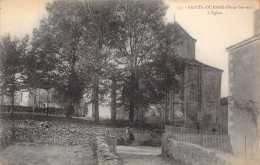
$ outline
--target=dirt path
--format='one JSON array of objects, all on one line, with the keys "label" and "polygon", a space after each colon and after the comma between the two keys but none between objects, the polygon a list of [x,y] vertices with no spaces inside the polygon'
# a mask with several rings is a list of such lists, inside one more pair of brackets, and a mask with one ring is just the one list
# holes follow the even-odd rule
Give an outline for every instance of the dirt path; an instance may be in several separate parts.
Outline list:
[{"label": "dirt path", "polygon": [[160,154],[161,154],[161,149],[160,147],[156,147],[138,146],[129,146],[131,147],[123,146],[117,146],[117,148],[118,154],[121,160],[122,161],[120,161],[122,165],[184,165],[180,162],[168,159],[163,158]]},{"label": "dirt path", "polygon": [[81,164],[88,165],[94,165],[96,162],[93,156],[93,153],[90,146],[71,146],[67,147],[63,146],[55,146],[41,145],[33,143],[16,143],[15,145],[7,147],[5,150],[0,153],[0,165],[73,165],[83,165]]}]

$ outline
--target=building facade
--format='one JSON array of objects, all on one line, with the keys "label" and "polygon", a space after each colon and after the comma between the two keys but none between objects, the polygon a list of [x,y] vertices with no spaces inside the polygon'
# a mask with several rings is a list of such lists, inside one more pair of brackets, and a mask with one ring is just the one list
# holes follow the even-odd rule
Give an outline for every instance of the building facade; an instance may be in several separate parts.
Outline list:
[{"label": "building facade", "polygon": [[191,37],[176,21],[173,25],[173,27],[177,36],[181,36],[178,39],[180,43],[177,48],[177,54],[183,58],[185,62],[185,68],[182,75],[180,75],[180,79],[182,86],[177,93],[170,91],[162,106],[164,114],[162,119],[165,124],[175,125],[179,125],[185,127],[197,129],[217,132],[222,130],[220,124],[222,119],[220,111],[221,81],[222,70],[209,66],[196,60],[195,55],[195,44],[196,40]]},{"label": "building facade", "polygon": [[[33,106],[41,108],[46,108],[47,106],[50,108],[62,108],[63,106],[61,101],[61,97],[63,97],[57,93],[54,89],[47,90],[38,88],[38,89],[33,90],[23,89],[20,90],[15,92],[15,106],[22,106],[33,107]],[[2,97],[4,98],[1,98],[1,105],[11,105],[11,101],[10,98],[6,97]]]},{"label": "building facade", "polygon": [[[231,46],[226,49],[229,53],[228,57],[229,61],[229,96],[234,100],[245,103],[251,100],[257,104],[255,104],[259,109],[260,101],[260,10],[257,10],[254,14],[254,35],[250,38],[240,42]],[[254,156],[253,155],[260,144],[258,144],[259,136],[257,138],[256,130],[258,129],[253,121],[253,116],[245,110],[238,109],[234,106],[232,101],[230,99],[229,110],[229,132],[234,153],[234,154],[239,155],[245,155],[248,157]],[[260,120],[258,117],[258,124],[259,126]]]}]

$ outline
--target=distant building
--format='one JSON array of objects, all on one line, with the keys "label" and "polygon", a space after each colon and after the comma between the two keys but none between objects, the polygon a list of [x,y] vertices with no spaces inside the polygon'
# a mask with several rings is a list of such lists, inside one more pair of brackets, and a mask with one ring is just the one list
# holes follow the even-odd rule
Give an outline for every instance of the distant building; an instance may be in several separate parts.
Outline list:
[{"label": "distant building", "polygon": [[[260,105],[260,55],[260,10],[257,10],[254,14],[254,36],[229,47],[226,49],[229,53],[229,95],[236,99],[243,101],[253,100]],[[251,149],[251,145],[254,140],[255,136],[255,127],[252,121],[252,116],[246,112],[235,109],[230,103],[229,112],[229,133],[231,137],[231,141],[233,148],[234,154],[240,155],[244,155],[246,152],[248,157],[249,157],[252,151]],[[246,140],[247,149],[246,150],[245,143]]]},{"label": "distant building", "polygon": [[[61,108],[62,106],[61,100],[60,97],[62,96],[58,96],[54,89],[51,89],[48,91],[44,89],[29,90],[27,89],[21,89],[20,91],[16,91],[15,94],[15,105],[18,106],[23,106],[34,107],[32,106],[44,108],[48,106],[48,107],[53,108]],[[1,100],[1,104],[4,105],[10,105],[10,99],[7,97],[3,97]],[[35,100],[35,106],[34,103],[34,98]]]},{"label": "distant building", "polygon": [[[178,37],[180,43],[177,48],[177,54],[185,59],[185,68],[182,75],[178,75],[182,84],[182,88],[176,93],[170,91],[168,96],[164,100],[162,107],[164,114],[162,115],[163,119],[162,118],[163,123],[173,125],[178,125],[190,128],[212,131],[216,132],[220,131],[224,129],[227,130],[226,128],[221,128],[222,117],[220,111],[221,81],[222,70],[209,66],[200,62],[196,60],[195,55],[195,44],[196,40],[189,35],[177,22],[171,25],[175,32]],[[136,115],[137,119],[141,115]]]}]

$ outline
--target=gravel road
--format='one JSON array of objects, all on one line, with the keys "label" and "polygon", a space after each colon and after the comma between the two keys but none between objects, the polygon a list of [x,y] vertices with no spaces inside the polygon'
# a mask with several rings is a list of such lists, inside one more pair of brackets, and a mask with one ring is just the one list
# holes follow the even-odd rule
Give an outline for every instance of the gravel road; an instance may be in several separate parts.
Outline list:
[{"label": "gravel road", "polygon": [[120,158],[121,165],[184,165],[183,163],[178,161],[167,158],[162,157],[160,154],[161,154],[161,148],[159,147],[138,146],[117,146],[117,151]]}]

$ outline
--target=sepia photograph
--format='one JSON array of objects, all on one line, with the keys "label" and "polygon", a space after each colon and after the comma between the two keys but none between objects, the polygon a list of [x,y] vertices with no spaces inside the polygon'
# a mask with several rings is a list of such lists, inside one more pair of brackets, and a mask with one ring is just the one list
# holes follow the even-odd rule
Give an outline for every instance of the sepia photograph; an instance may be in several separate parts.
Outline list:
[{"label": "sepia photograph", "polygon": [[83,0],[0,0],[0,165],[260,165],[260,0]]}]

